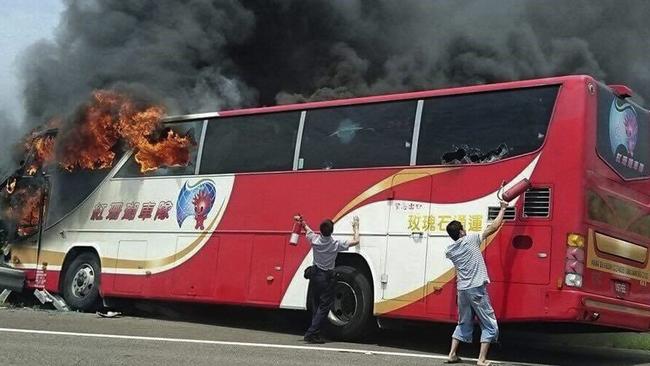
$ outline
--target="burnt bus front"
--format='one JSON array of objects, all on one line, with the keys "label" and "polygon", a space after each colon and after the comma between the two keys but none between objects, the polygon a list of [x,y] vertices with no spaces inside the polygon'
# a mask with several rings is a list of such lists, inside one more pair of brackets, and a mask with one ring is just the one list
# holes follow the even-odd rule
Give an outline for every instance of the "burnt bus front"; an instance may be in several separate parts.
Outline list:
[{"label": "burnt bus front", "polygon": [[6,289],[14,291],[22,291],[26,285],[26,267],[13,254],[13,248],[18,247],[24,248],[33,258],[38,253],[40,229],[46,206],[46,200],[48,193],[48,177],[35,170],[32,159],[26,159],[20,167],[7,177],[0,186],[0,289]]}]

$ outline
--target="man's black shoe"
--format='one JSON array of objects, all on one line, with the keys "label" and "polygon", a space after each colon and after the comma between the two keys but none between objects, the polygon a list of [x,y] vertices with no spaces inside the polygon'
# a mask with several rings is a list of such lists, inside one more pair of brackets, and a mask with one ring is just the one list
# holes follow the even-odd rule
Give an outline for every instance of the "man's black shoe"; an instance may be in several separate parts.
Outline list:
[{"label": "man's black shoe", "polygon": [[325,342],[320,336],[316,335],[311,335],[309,336],[305,336],[304,339],[305,342],[313,344],[324,344]]}]

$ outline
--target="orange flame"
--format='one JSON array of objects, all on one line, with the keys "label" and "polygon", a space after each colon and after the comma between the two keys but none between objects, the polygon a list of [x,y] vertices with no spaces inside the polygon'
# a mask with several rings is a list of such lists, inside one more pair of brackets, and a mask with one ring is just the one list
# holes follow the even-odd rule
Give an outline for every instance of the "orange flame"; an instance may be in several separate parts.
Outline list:
[{"label": "orange flame", "polygon": [[[160,139],[153,139],[153,135],[162,128],[161,118],[165,111],[161,106],[141,105],[134,102],[126,96],[113,91],[99,90],[92,93],[91,101],[84,106],[71,129],[60,131],[56,141],[53,136],[38,136],[34,133],[25,144],[26,150],[35,152],[32,164],[27,170],[27,174],[34,175],[42,166],[50,163],[58,158],[59,165],[69,171],[76,169],[102,169],[112,167],[116,154],[114,150],[119,141],[125,141],[129,148],[134,149],[141,172],[146,172],[162,167],[186,166],[189,162],[189,149],[196,144],[189,136],[181,136],[171,130]],[[61,127],[63,122],[59,119],[53,119],[48,122],[48,128]]]},{"label": "orange flame", "polygon": [[32,162],[25,172],[29,175],[33,175],[44,165],[48,164],[54,160],[54,149],[55,139],[51,136],[37,136],[35,130],[27,139],[24,146],[26,152],[33,152]]},{"label": "orange flame", "polygon": [[42,136],[44,137],[39,137],[34,140],[33,145],[35,153],[35,160],[41,164],[51,162],[54,157],[54,137],[50,136]]},{"label": "orange flame", "polygon": [[8,207],[5,216],[11,218],[17,222],[17,231],[20,236],[25,236],[33,234],[37,231],[40,219],[41,210],[40,210],[43,192],[41,188],[29,187],[16,189],[11,200],[16,203]]},{"label": "orange flame", "polygon": [[78,127],[65,136],[63,142],[62,157],[60,161],[61,166],[68,170],[72,170],[76,168],[89,169],[99,169],[111,167],[114,162],[115,154],[113,150],[119,140],[123,140],[132,148],[136,150],[136,160],[139,164],[142,172],[154,170],[162,166],[186,166],[189,162],[189,149],[193,142],[189,137],[183,137],[171,132],[159,141],[150,141],[152,134],[162,127],[161,118],[164,112],[163,108],[158,106],[139,106],[125,96],[111,91],[94,91],[93,100],[87,107],[78,123]]},{"label": "orange flame", "polygon": [[[155,138],[162,127],[161,118],[165,111],[161,106],[142,105],[134,102],[124,95],[111,91],[100,90],[94,92],[91,99],[79,113],[72,129],[67,129],[60,119],[51,119],[43,129],[59,128],[57,137],[40,134],[36,130],[27,138],[24,145],[27,151],[32,153],[25,174],[34,175],[44,166],[56,162],[65,169],[71,171],[75,169],[101,169],[113,166],[119,142],[123,140],[129,148],[135,149],[135,159],[143,173],[162,167],[186,166],[190,159],[190,147],[196,145],[190,136],[182,136],[170,129],[159,138]],[[2,213],[17,224],[18,234],[22,236],[31,235],[37,231],[41,212],[44,191],[42,187],[17,187],[17,180],[15,176],[7,182],[5,199],[7,204]]]},{"label": "orange flame", "polygon": [[178,166],[186,166],[190,161],[189,147],[192,143],[190,136],[181,136],[169,129],[166,139],[154,143],[146,142],[139,146],[139,150],[135,156],[135,160],[140,166],[141,173],[154,170],[161,166],[173,167]]}]

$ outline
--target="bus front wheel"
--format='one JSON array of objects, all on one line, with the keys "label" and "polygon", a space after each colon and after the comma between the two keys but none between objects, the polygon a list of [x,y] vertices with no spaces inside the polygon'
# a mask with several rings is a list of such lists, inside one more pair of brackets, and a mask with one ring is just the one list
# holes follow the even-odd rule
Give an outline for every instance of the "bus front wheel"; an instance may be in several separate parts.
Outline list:
[{"label": "bus front wheel", "polygon": [[94,253],[85,252],[75,257],[67,268],[64,274],[63,287],[63,296],[66,302],[73,310],[90,311],[96,310],[100,299],[99,289],[100,277],[100,266],[98,257]]},{"label": "bus front wheel", "polygon": [[348,341],[356,340],[362,337],[369,329],[373,315],[372,310],[373,302],[371,286],[367,278],[362,272],[351,266],[339,266],[335,268],[336,276],[336,281],[333,305],[328,316],[328,332],[335,338]]}]

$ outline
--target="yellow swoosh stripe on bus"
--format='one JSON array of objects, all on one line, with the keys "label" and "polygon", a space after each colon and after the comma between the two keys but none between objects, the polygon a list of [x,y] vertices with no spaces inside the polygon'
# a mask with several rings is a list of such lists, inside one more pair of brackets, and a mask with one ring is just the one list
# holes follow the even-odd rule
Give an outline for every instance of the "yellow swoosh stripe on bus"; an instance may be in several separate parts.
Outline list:
[{"label": "yellow swoosh stripe on bus", "polygon": [[[455,269],[453,267],[436,278],[428,282],[423,286],[395,298],[375,303],[374,308],[374,313],[378,315],[388,313],[407,306],[419,300],[428,296],[438,289],[434,286],[430,285],[434,283],[440,283],[444,285],[448,284],[456,275]],[[496,232],[487,238],[481,248],[483,252],[493,241],[496,236],[501,230],[501,227]],[[419,295],[423,293],[425,295]]]},{"label": "yellow swoosh stripe on bus", "polygon": [[[332,221],[336,222],[361,202],[392,187],[425,177],[434,175],[461,168],[415,168],[413,169],[404,169],[386,178],[372,186],[351,201],[336,214]],[[397,176],[398,180],[393,181]]]},{"label": "yellow swoosh stripe on bus", "polygon": [[[217,214],[210,223],[207,230],[201,233],[197,239],[181,251],[162,258],[147,260],[138,260],[120,259],[112,257],[101,257],[102,268],[114,268],[115,270],[134,269],[150,269],[163,267],[182,260],[198,246],[204,239],[206,235],[211,235],[215,224],[221,216],[220,214],[225,202],[224,200]],[[19,258],[23,267],[33,267],[36,262],[36,248],[16,248],[11,250],[15,257]],[[62,252],[48,251],[44,250],[41,252],[40,263],[49,263],[47,265],[62,266],[66,254]]]}]

